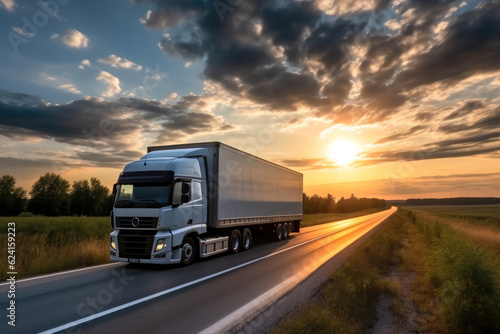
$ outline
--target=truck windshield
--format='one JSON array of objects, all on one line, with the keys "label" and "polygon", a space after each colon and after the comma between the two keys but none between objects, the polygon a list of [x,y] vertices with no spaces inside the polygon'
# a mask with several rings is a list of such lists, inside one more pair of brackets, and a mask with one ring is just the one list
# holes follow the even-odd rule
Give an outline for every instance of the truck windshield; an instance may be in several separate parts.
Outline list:
[{"label": "truck windshield", "polygon": [[160,207],[168,205],[170,194],[170,184],[159,185],[141,184],[119,184],[117,187],[117,192],[115,204],[115,207]]}]

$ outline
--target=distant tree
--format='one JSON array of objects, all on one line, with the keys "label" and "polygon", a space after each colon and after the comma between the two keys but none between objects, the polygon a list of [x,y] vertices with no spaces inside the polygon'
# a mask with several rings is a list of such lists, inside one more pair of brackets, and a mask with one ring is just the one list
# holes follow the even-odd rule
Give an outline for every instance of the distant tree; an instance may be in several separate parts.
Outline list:
[{"label": "distant tree", "polygon": [[328,213],[333,213],[335,209],[335,204],[336,198],[334,197],[329,193],[328,192],[326,199],[325,197],[324,203],[323,212]]},{"label": "distant tree", "polygon": [[34,213],[49,216],[58,216],[66,214],[69,212],[69,195],[68,193],[70,186],[69,182],[60,176],[53,173],[46,173],[45,175],[40,177],[38,181],[35,182],[30,193],[31,197],[29,204],[29,208]]},{"label": "distant tree", "polygon": [[98,179],[93,177],[90,181],[90,186],[92,202],[92,206],[90,212],[89,210],[89,215],[97,216],[108,215],[109,211],[106,212],[106,202],[108,198],[110,192],[108,188],[103,185]]},{"label": "distant tree", "polygon": [[17,216],[23,209],[25,205],[26,199],[26,191],[20,187],[16,187],[16,180],[13,176],[9,175],[3,175],[0,179],[0,216]]},{"label": "distant tree", "polygon": [[86,214],[91,204],[90,202],[91,198],[91,191],[89,182],[86,180],[79,181],[74,181],[73,183],[72,190],[70,196],[70,211],[72,215],[76,215],[80,216]]},{"label": "distant tree", "polygon": [[86,180],[76,181],[73,184],[70,197],[71,201],[70,207],[72,215],[79,215],[96,216],[109,215],[110,207],[109,189],[103,185],[98,179],[93,177],[90,182]]},{"label": "distant tree", "polygon": [[309,204],[309,196],[304,193],[303,194],[303,213],[305,214],[309,214],[310,209]]}]

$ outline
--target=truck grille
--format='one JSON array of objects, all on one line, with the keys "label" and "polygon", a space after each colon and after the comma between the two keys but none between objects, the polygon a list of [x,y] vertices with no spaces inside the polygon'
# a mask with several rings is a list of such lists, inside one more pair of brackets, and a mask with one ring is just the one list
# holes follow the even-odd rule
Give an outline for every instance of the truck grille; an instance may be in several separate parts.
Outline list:
[{"label": "truck grille", "polygon": [[[158,223],[158,217],[116,217],[115,219],[117,228],[155,228],[156,230]],[[139,225],[135,227],[132,223],[132,222],[134,218],[138,218],[139,220]]]},{"label": "truck grille", "polygon": [[121,230],[118,234],[118,242],[119,256],[127,258],[135,258],[150,259],[154,240],[154,238],[156,231],[146,230]]}]

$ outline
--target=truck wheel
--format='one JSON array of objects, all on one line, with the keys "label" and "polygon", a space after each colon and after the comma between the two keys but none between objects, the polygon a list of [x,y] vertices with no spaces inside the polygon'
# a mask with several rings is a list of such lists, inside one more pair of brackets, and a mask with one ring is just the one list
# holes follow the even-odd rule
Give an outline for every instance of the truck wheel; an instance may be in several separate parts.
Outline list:
[{"label": "truck wheel", "polygon": [[289,238],[289,227],[288,223],[284,223],[283,226],[283,240],[285,240]]},{"label": "truck wheel", "polygon": [[235,229],[231,232],[229,240],[230,240],[230,245],[229,249],[232,254],[236,253],[239,251],[241,240],[241,235],[240,231]]},{"label": "truck wheel", "polygon": [[283,238],[283,229],[281,224],[277,224],[276,226],[275,237],[276,241],[281,241]]},{"label": "truck wheel", "polygon": [[242,241],[241,250],[244,251],[248,250],[251,248],[252,244],[252,238],[250,229],[246,228],[243,230],[242,237]]},{"label": "truck wheel", "polygon": [[193,238],[188,236],[184,240],[181,247],[181,263],[186,266],[192,263],[194,260],[196,256],[196,246],[195,242]]}]

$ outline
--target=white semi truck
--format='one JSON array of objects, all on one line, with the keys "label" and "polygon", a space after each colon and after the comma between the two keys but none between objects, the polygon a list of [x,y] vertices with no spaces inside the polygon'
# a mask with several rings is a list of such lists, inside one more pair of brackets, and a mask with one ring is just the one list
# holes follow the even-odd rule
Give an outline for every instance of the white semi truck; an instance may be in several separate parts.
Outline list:
[{"label": "white semi truck", "polygon": [[299,232],[302,215],[303,178],[302,174],[262,159],[218,142],[148,147],[148,153],[139,160],[127,164],[114,187],[114,203],[111,215],[111,226],[114,230],[110,235],[110,261],[164,264],[181,263],[187,266],[198,257],[203,258],[223,252],[234,253],[251,249],[253,237],[258,232],[266,232],[278,240],[287,239],[291,232]]}]

